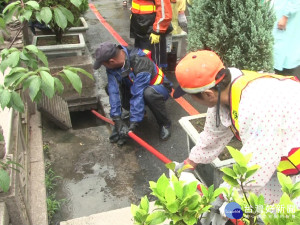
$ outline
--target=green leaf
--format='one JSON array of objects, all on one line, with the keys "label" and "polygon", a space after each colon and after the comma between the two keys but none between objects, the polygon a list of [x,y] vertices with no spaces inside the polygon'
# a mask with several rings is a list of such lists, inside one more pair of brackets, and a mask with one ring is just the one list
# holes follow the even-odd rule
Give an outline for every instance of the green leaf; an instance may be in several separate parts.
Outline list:
[{"label": "green leaf", "polygon": [[41,81],[40,77],[37,76],[35,77],[30,81],[29,88],[29,95],[32,101],[34,101],[36,98],[40,90],[41,85]]},{"label": "green leaf", "polygon": [[246,176],[245,177],[246,179],[252,176],[260,167],[259,165],[255,165],[251,166],[251,167],[247,169]]},{"label": "green leaf", "polygon": [[18,7],[14,7],[22,2],[18,1],[14,1],[16,2],[13,2],[7,5],[2,12],[4,14],[8,11],[12,10],[14,8],[15,9]]},{"label": "green leaf", "polygon": [[145,210],[148,214],[149,210],[149,201],[147,197],[148,196],[145,196],[141,198],[141,200],[140,205],[141,209]]},{"label": "green leaf", "polygon": [[291,198],[292,200],[298,197],[299,195],[300,197],[300,189],[297,190],[293,192],[292,191]]},{"label": "green leaf", "polygon": [[263,195],[259,195],[257,202],[257,205],[264,205],[265,203],[264,196]]},{"label": "green leaf", "polygon": [[3,191],[4,192],[8,192],[10,183],[10,178],[8,172],[2,169],[0,169],[0,187]]},{"label": "green leaf", "polygon": [[258,197],[253,193],[251,191],[250,196],[250,202],[251,206],[255,209],[258,201]]},{"label": "green leaf", "polygon": [[174,190],[177,197],[182,200],[183,196],[183,187],[182,183],[178,181],[176,182],[173,181]]},{"label": "green leaf", "polygon": [[40,18],[45,22],[43,23],[47,24],[51,21],[52,17],[52,12],[50,8],[48,7],[43,7],[41,10],[41,15],[42,15],[44,16]]},{"label": "green leaf", "polygon": [[71,11],[64,7],[60,5],[58,6],[61,11],[66,17],[69,22],[72,23],[74,22],[74,17]]},{"label": "green leaf", "polygon": [[41,71],[40,73],[41,75],[43,85],[44,84],[42,89],[43,89],[44,92],[47,97],[52,98],[55,92],[54,85],[54,77],[53,79],[52,75],[45,71]]},{"label": "green leaf", "polygon": [[175,164],[176,163],[173,162],[165,164],[166,168],[169,169],[174,172],[175,170]]},{"label": "green leaf", "polygon": [[37,53],[39,49],[34,45],[26,45],[25,48],[31,52],[36,53]]},{"label": "green leaf", "polygon": [[25,18],[26,21],[29,21],[32,15],[32,11],[31,10],[27,10],[21,15],[20,15],[19,19],[22,23],[23,22]]},{"label": "green leaf", "polygon": [[176,213],[178,211],[179,207],[179,202],[177,201],[172,202],[170,203],[171,202],[166,203],[166,208],[172,213]]},{"label": "green leaf", "polygon": [[7,24],[12,21],[12,17],[16,15],[18,12],[16,14],[16,10],[17,12],[19,8],[19,6],[17,5],[15,6],[9,10],[10,11],[6,14],[2,13],[4,14],[4,20],[5,20]]},{"label": "green leaf", "polygon": [[136,214],[137,209],[138,211],[138,206],[134,204],[131,204],[131,212],[134,217]]},{"label": "green leaf", "polygon": [[55,90],[59,91],[57,92],[61,94],[62,94],[64,90],[64,86],[63,85],[59,79],[54,77],[55,86]]},{"label": "green leaf", "polygon": [[64,69],[63,72],[69,80],[75,90],[79,93],[81,93],[82,85],[80,77],[75,73],[69,70]]},{"label": "green leaf", "polygon": [[160,196],[165,196],[165,192],[167,188],[170,184],[168,179],[165,174],[162,174],[157,181],[157,190]]},{"label": "green leaf", "polygon": [[277,174],[278,180],[282,187],[282,189],[287,188],[289,192],[293,187],[293,184],[291,179],[290,177],[283,174],[284,173],[277,172]]},{"label": "green leaf", "polygon": [[[91,79],[94,80],[94,79],[93,75],[88,72],[85,70],[81,68],[72,67],[68,67],[67,69],[77,73],[78,72],[79,72],[87,76]],[[175,168],[175,162],[174,164],[174,170]]]},{"label": "green leaf", "polygon": [[0,104],[2,109],[4,109],[9,103],[11,99],[11,92],[9,90],[5,89],[4,89],[1,94],[0,99]]},{"label": "green leaf", "polygon": [[214,191],[213,198],[216,198],[217,197],[224,192],[225,188],[221,187],[219,188],[218,188]]},{"label": "green leaf", "polygon": [[226,167],[219,169],[225,174],[233,178],[237,178],[237,176],[235,172],[230,168]]},{"label": "green leaf", "polygon": [[54,19],[58,26],[63,30],[65,30],[65,29],[67,26],[67,19],[65,15],[63,13],[59,8],[54,8]]},{"label": "green leaf", "polygon": [[82,2],[81,0],[70,0],[70,2],[78,8],[79,8]]},{"label": "green leaf", "polygon": [[16,110],[20,112],[24,112],[24,104],[20,96],[17,92],[13,91],[12,92],[11,98],[12,102],[12,107]]},{"label": "green leaf", "polygon": [[38,2],[34,1],[27,1],[29,2],[25,2],[25,4],[30,6],[36,10],[40,9],[39,8],[39,6]]},{"label": "green leaf", "polygon": [[175,201],[176,197],[175,191],[173,190],[171,186],[168,186],[165,192],[165,198],[167,202],[167,203],[171,203]]},{"label": "green leaf", "polygon": [[224,175],[222,178],[223,180],[229,184],[234,187],[239,185],[237,181],[238,180],[233,179],[233,178],[227,175]]},{"label": "green leaf", "polygon": [[5,76],[4,80],[4,84],[7,88],[8,87],[12,85],[24,75],[26,73],[21,73],[15,72],[17,73],[14,73],[8,76]]},{"label": "green leaf", "polygon": [[204,196],[208,196],[208,191],[207,187],[202,184],[200,184],[201,188],[201,192],[202,192]]},{"label": "green leaf", "polygon": [[151,214],[147,217],[146,222],[150,225],[155,225],[163,223],[166,219],[167,218],[164,212],[162,211],[157,211]]},{"label": "green leaf", "polygon": [[247,163],[247,161],[242,153],[238,150],[230,146],[226,146],[232,157],[237,163],[238,164],[243,167],[246,167]]},{"label": "green leaf", "polygon": [[2,61],[0,66],[2,74],[3,72],[4,74],[4,72],[7,68],[8,67],[14,67],[19,63],[20,57],[20,53],[19,51],[15,51],[11,53],[12,54],[7,55],[7,57]]}]

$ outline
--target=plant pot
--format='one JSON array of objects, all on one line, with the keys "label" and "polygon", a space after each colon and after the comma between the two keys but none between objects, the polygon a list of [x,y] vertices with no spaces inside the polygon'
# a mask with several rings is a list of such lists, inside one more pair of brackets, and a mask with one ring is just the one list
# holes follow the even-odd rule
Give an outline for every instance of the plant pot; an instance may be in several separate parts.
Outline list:
[{"label": "plant pot", "polygon": [[[222,178],[223,174],[220,170],[220,168],[225,167],[229,167],[233,165],[235,161],[231,157],[226,147],[223,152],[210,164],[199,164],[196,169],[197,174],[205,183],[205,184],[209,186],[213,184],[217,187],[222,183]],[[206,117],[206,113],[197,115],[182,117],[179,121],[180,124],[185,131],[187,135],[187,147],[189,153],[191,148],[195,145],[198,139],[200,133],[203,129]],[[242,145],[240,141],[239,141],[234,137],[228,145],[238,149],[240,149]]]},{"label": "plant pot", "polygon": [[83,35],[80,33],[76,33],[72,34],[65,34],[63,35],[63,39],[67,40],[70,38],[77,41],[74,43],[64,44],[56,44],[55,41],[55,35],[41,35],[33,36],[33,39],[32,44],[35,45],[49,57],[62,57],[66,56],[83,55],[85,51],[86,47],[85,41]]},{"label": "plant pot", "polygon": [[72,27],[66,32],[69,33],[82,33],[85,39],[86,35],[86,32],[89,28],[87,23],[84,17],[80,17],[81,25],[77,27]]}]

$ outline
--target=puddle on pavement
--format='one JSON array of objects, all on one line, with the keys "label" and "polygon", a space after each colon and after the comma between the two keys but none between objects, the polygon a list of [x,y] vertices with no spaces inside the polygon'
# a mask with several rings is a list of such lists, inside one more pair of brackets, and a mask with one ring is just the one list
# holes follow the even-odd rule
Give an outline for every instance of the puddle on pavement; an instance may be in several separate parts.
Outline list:
[{"label": "puddle on pavement", "polygon": [[148,182],[144,180],[144,175],[137,160],[136,153],[138,149],[136,145],[130,144],[121,148],[109,142],[108,137],[110,133],[109,127],[104,123],[100,121],[100,126],[95,126],[95,115],[83,114],[78,113],[77,115],[72,115],[72,123],[75,128],[65,131],[60,129],[53,124],[45,119],[43,119],[43,141],[49,145],[49,160],[56,175],[63,178],[57,181],[56,192],[56,199],[65,199],[61,205],[61,210],[54,215],[53,224],[59,224],[59,222],[84,216],[130,206],[131,203],[137,203],[142,195],[149,193]]}]

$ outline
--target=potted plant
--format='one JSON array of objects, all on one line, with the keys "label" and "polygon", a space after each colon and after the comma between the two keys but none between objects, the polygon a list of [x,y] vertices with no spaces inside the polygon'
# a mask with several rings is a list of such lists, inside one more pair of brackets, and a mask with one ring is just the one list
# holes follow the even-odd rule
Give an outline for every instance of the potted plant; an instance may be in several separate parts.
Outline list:
[{"label": "potted plant", "polygon": [[5,16],[9,16],[19,9],[22,9],[21,14],[19,18],[22,23],[25,20],[30,20],[33,24],[37,22],[44,25],[54,33],[53,35],[48,35],[34,36],[32,42],[35,45],[45,53],[50,52],[49,55],[53,55],[55,50],[52,49],[58,48],[59,54],[63,52],[75,50],[75,53],[81,55],[81,53],[85,48],[85,43],[83,35],[80,33],[76,34],[65,34],[69,28],[80,22],[80,17],[88,8],[88,0],[73,0],[69,1],[47,0],[38,2],[36,1],[21,1],[17,1],[10,4],[2,11]]}]

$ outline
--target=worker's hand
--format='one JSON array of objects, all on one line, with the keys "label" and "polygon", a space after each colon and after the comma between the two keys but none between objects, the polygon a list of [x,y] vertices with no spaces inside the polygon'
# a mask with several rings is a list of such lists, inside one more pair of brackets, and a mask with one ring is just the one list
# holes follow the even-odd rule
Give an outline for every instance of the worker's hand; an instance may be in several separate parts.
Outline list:
[{"label": "worker's hand", "polygon": [[195,168],[191,165],[189,164],[185,161],[184,161],[180,163],[176,162],[174,162],[175,164],[175,173],[179,173],[179,174],[183,172],[188,172],[193,173],[193,172]]},{"label": "worker's hand", "polygon": [[[121,135],[121,131],[125,132],[126,129],[126,127],[128,131],[128,128],[128,127],[125,122],[120,118],[122,117],[114,117],[113,120],[115,124],[115,130],[119,133],[117,134]],[[127,131],[127,133],[129,132]]]},{"label": "worker's hand", "polygon": [[179,14],[178,12],[178,23],[181,28],[183,28],[187,27],[187,19],[184,12],[180,12]]},{"label": "worker's hand", "polygon": [[129,132],[130,131],[134,132],[137,128],[138,126],[138,122],[130,122],[129,128]]},{"label": "worker's hand", "polygon": [[153,44],[158,44],[160,41],[160,35],[158,34],[151,33],[149,39],[152,45]]}]

